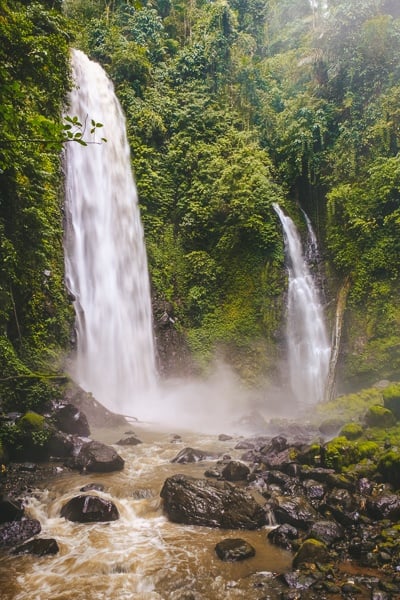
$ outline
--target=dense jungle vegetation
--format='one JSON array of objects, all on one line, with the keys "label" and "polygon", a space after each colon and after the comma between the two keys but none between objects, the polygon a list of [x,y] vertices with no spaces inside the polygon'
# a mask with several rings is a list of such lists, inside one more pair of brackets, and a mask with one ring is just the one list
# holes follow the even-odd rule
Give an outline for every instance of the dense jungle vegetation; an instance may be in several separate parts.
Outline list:
[{"label": "dense jungle vegetation", "polygon": [[0,0],[0,320],[0,370],[3,407],[33,408],[54,393],[48,374],[62,373],[62,357],[68,348],[73,316],[63,287],[62,228],[62,111],[69,86],[68,47],[77,46],[102,64],[114,82],[126,116],[146,238],[153,295],[158,302],[167,304],[199,365],[204,368],[215,355],[227,359],[248,383],[272,376],[282,355],[285,279],[282,232],[271,203],[279,202],[303,228],[302,208],[309,214],[318,235],[324,258],[328,318],[333,319],[338,291],[349,284],[338,376],[342,389],[360,387],[381,378],[400,379],[400,5],[395,0],[67,0],[20,1]]}]

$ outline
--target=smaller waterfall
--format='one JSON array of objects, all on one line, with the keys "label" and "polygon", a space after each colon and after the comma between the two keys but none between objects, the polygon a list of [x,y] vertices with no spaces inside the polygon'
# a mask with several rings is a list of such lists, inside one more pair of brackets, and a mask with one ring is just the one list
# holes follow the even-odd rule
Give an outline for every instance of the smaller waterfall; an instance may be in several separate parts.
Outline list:
[{"label": "smaller waterfall", "polygon": [[[279,216],[283,229],[288,268],[287,340],[289,377],[291,390],[299,405],[303,406],[312,405],[323,399],[329,367],[330,349],[324,319],[323,311],[318,292],[303,252],[301,241],[295,225],[290,217],[286,216],[278,204],[273,204],[273,208]],[[317,252],[317,240],[307,220],[311,242],[314,246],[313,253]]]},{"label": "smaller waterfall", "polygon": [[67,144],[65,161],[66,179],[66,212],[65,261],[67,285],[75,298],[77,341],[77,352],[74,376],[82,387],[93,394],[103,405],[116,412],[135,415],[141,396],[155,385],[155,362],[153,342],[150,290],[143,230],[140,218],[136,189],[131,170],[129,145],[126,137],[124,117],[110,81],[101,67],[79,51],[73,51],[72,63],[75,86],[70,95],[69,114],[78,116],[82,123],[87,119],[94,119],[104,124],[104,134],[108,142],[84,147],[76,143]]}]

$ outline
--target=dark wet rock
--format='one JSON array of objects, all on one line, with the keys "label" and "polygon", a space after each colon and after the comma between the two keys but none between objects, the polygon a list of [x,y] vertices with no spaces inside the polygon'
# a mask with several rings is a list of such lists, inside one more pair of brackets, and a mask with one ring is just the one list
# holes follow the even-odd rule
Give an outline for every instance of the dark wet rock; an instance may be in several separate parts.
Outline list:
[{"label": "dark wet rock", "polygon": [[219,456],[214,453],[208,453],[198,449],[194,449],[189,447],[186,447],[179,452],[171,461],[173,463],[177,463],[181,464],[192,463],[203,461],[216,459]]},{"label": "dark wet rock", "polygon": [[363,590],[353,582],[347,582],[341,585],[341,591],[343,595],[353,597],[351,596],[362,594]]},{"label": "dark wet rock", "polygon": [[395,521],[400,519],[400,495],[387,493],[376,497],[368,497],[366,505],[368,514],[374,519],[389,519]]},{"label": "dark wet rock", "polygon": [[59,547],[56,540],[53,538],[38,538],[29,541],[13,549],[12,554],[20,555],[23,554],[31,554],[37,556],[53,555],[59,553]]},{"label": "dark wet rock", "polygon": [[364,477],[358,480],[356,486],[357,492],[364,496],[368,496],[372,493],[374,486],[373,482],[372,482],[368,479]]},{"label": "dark wet rock", "polygon": [[92,394],[85,391],[71,382],[64,395],[64,400],[66,404],[71,404],[73,405],[85,414],[90,425],[96,427],[115,427],[127,425],[126,419],[121,415],[115,414],[104,407],[101,403],[96,400]]},{"label": "dark wet rock", "polygon": [[130,436],[120,439],[117,443],[116,441],[116,445],[131,446],[139,445],[143,442],[135,436]]},{"label": "dark wet rock", "polygon": [[261,458],[262,462],[267,469],[274,469],[285,470],[285,466],[286,467],[293,462],[292,451],[290,448],[288,448],[281,451],[271,450],[265,453],[262,453]]},{"label": "dark wet rock", "polygon": [[335,475],[334,469],[330,469],[322,467],[311,467],[307,465],[303,465],[301,469],[300,474],[301,479],[311,479],[321,483],[329,484],[328,483],[330,476]]},{"label": "dark wet rock", "polygon": [[269,541],[275,545],[285,549],[292,550],[292,541],[298,538],[298,530],[291,525],[287,524],[283,524],[275,528],[270,531],[267,536]]},{"label": "dark wet rock", "polygon": [[81,488],[80,489],[81,492],[94,491],[101,491],[101,492],[105,490],[105,485],[100,483],[90,483],[88,484],[87,484]]},{"label": "dark wet rock", "polygon": [[23,517],[24,511],[21,505],[18,501],[11,498],[7,496],[0,496],[0,523],[5,523],[19,520]]},{"label": "dark wet rock", "polygon": [[339,524],[334,521],[324,520],[314,522],[309,532],[308,537],[318,540],[325,543],[328,546],[332,545],[335,542],[344,538],[345,534],[345,530]]},{"label": "dark wet rock", "polygon": [[57,407],[53,414],[53,418],[58,429],[67,434],[74,434],[86,437],[90,435],[90,429],[86,415],[74,405],[70,403]]},{"label": "dark wet rock", "polygon": [[303,486],[306,497],[313,503],[313,501],[317,502],[323,499],[326,492],[326,485],[311,479],[308,479],[303,482]]},{"label": "dark wet rock", "polygon": [[228,538],[220,542],[215,546],[215,550],[217,555],[221,560],[234,562],[244,560],[251,557],[255,556],[255,551],[254,547],[244,540],[239,538]]},{"label": "dark wet rock", "polygon": [[78,439],[71,435],[56,430],[52,432],[48,442],[48,452],[51,457],[60,458],[65,458],[73,456],[75,452],[78,448],[82,446],[82,440]]},{"label": "dark wet rock", "polygon": [[359,506],[359,502],[357,502],[355,498],[348,490],[344,489],[335,488],[326,496],[324,505],[321,505],[320,510],[323,514],[332,514],[335,519],[341,524],[346,527],[349,527],[356,524],[360,520]]},{"label": "dark wet rock", "polygon": [[264,446],[261,450],[262,454],[267,454],[273,451],[276,452],[280,452],[286,449],[287,449],[288,445],[287,439],[283,436],[274,436],[270,441],[268,445]]},{"label": "dark wet rock", "polygon": [[80,450],[75,460],[75,467],[91,472],[109,472],[121,470],[124,468],[124,461],[122,458],[112,447],[97,441],[90,441],[92,442],[85,443]]},{"label": "dark wet rock", "polygon": [[0,547],[11,547],[20,544],[41,532],[41,526],[39,520],[25,518],[21,520],[3,524],[0,528]]},{"label": "dark wet rock", "polygon": [[232,436],[225,434],[221,434],[218,436],[218,440],[221,441],[228,441],[233,439]]},{"label": "dark wet rock", "polygon": [[299,571],[295,571],[291,572],[285,573],[278,578],[290,588],[292,588],[297,591],[300,595],[296,597],[301,598],[300,590],[306,590],[312,586],[315,582],[315,578],[311,575],[307,573],[303,573]]},{"label": "dark wet rock", "polygon": [[221,475],[225,480],[230,481],[237,481],[246,480],[250,472],[249,467],[245,464],[239,461],[229,461],[226,465],[222,470]]},{"label": "dark wet rock", "polygon": [[110,501],[97,496],[89,495],[80,495],[71,499],[62,507],[60,515],[70,521],[83,523],[98,522],[104,522],[113,521],[119,519],[119,513],[117,508],[114,503]]},{"label": "dark wet rock", "polygon": [[204,472],[204,476],[210,478],[220,478],[221,474],[220,470],[216,468],[212,468],[214,469],[208,469]]},{"label": "dark wet rock", "polygon": [[173,522],[207,526],[211,527],[256,529],[266,524],[267,520],[264,508],[258,504],[250,494],[240,489],[236,488],[228,482],[211,481],[203,479],[197,479],[178,474],[166,479],[160,494],[164,501],[164,509],[168,516]]},{"label": "dark wet rock", "polygon": [[288,498],[280,497],[277,501],[277,505],[274,510],[274,514],[277,522],[282,524],[286,523],[302,529],[307,529],[312,523],[318,519],[318,515],[314,508],[309,504],[307,500],[301,497]]},{"label": "dark wet rock", "polygon": [[330,558],[329,552],[326,544],[316,539],[309,538],[304,541],[295,555],[293,559],[293,567],[297,568],[301,565],[309,563],[324,563],[329,562]]},{"label": "dark wet rock", "polygon": [[272,470],[268,472],[266,477],[268,484],[273,485],[277,485],[283,494],[293,496],[298,494],[300,490],[299,482],[298,482],[297,478],[292,477],[280,471]]}]

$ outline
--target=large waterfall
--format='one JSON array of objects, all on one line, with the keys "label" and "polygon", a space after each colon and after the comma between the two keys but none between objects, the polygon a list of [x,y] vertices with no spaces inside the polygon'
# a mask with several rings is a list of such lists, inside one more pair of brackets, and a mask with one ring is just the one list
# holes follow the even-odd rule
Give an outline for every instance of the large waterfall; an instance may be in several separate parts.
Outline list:
[{"label": "large waterfall", "polygon": [[73,51],[72,64],[75,86],[70,95],[68,113],[79,118],[82,123],[94,121],[104,124],[102,133],[108,142],[88,144],[87,148],[73,141],[66,145],[66,223],[65,246],[66,283],[75,300],[77,339],[77,355],[73,374],[81,386],[92,393],[100,402],[113,411],[133,414],[139,396],[149,390],[155,382],[155,371],[150,292],[143,230],[139,213],[136,189],[130,166],[130,153],[125,131],[125,121],[111,83],[100,65],[91,61],[81,51]]},{"label": "large waterfall", "polygon": [[[290,385],[293,394],[300,406],[311,405],[323,399],[329,367],[330,353],[330,347],[326,330],[323,311],[317,287],[315,284],[304,254],[300,237],[294,223],[282,210],[279,205],[275,204],[273,206],[278,215],[283,227],[285,247],[288,269],[287,335],[288,364]],[[310,221],[306,219],[311,243],[314,245],[313,254],[316,250],[316,239],[311,227]]]}]

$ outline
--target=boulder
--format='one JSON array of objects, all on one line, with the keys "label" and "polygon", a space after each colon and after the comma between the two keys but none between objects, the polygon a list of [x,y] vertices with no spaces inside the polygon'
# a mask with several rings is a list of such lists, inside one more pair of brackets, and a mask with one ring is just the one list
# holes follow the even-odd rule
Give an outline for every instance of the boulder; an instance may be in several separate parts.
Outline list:
[{"label": "boulder", "polygon": [[345,532],[343,528],[339,524],[334,521],[328,520],[321,520],[315,522],[311,527],[309,532],[308,537],[318,540],[324,543],[328,546],[332,545],[335,542],[344,538]]},{"label": "boulder", "polygon": [[311,479],[308,479],[303,482],[303,486],[305,493],[307,497],[311,503],[317,503],[322,500],[326,492],[326,487],[324,484]]},{"label": "boulder", "polygon": [[246,480],[249,474],[250,474],[250,470],[248,466],[243,463],[239,461],[229,461],[223,469],[221,474],[224,479],[228,481],[237,481]]},{"label": "boulder", "polygon": [[92,441],[87,443],[83,444],[75,460],[74,465],[77,468],[90,472],[109,472],[121,470],[124,468],[124,461],[122,458],[112,447],[97,441]]},{"label": "boulder", "polygon": [[51,434],[47,444],[49,455],[52,457],[61,458],[65,458],[73,456],[76,448],[82,446],[82,440],[77,441],[75,437],[60,431],[54,430]]},{"label": "boulder", "polygon": [[225,434],[221,434],[218,436],[218,440],[221,441],[228,441],[232,439],[232,436]]},{"label": "boulder", "polygon": [[203,461],[216,459],[218,456],[212,453],[208,453],[201,450],[186,447],[179,452],[171,461],[173,463],[177,463],[181,464],[192,463]]},{"label": "boulder", "polygon": [[346,527],[350,527],[358,523],[360,518],[359,508],[360,504],[352,494],[346,489],[335,488],[326,496],[324,504],[320,506],[320,511],[324,514],[332,514],[335,519],[342,525]]},{"label": "boulder", "polygon": [[366,504],[368,515],[372,518],[377,520],[380,519],[390,519],[388,520],[396,521],[400,519],[400,495],[387,493],[376,497],[369,497]]},{"label": "boulder", "polygon": [[202,479],[197,479],[180,474],[177,474],[166,479],[160,494],[164,501],[164,509],[169,518],[174,522],[213,527],[236,529],[241,528],[253,530],[263,526],[267,523],[267,517],[264,508],[248,493],[235,487],[228,482],[213,481]]},{"label": "boulder", "polygon": [[215,546],[215,550],[217,555],[221,560],[226,561],[234,562],[244,560],[251,557],[255,556],[255,551],[254,547],[244,540],[239,538],[228,538],[220,542]]},{"label": "boulder", "polygon": [[293,559],[293,567],[297,568],[302,565],[309,563],[324,563],[329,562],[329,552],[327,546],[322,542],[318,540],[309,538],[303,542]]},{"label": "boulder", "polygon": [[287,524],[283,524],[275,528],[270,531],[267,536],[269,541],[275,545],[288,550],[292,550],[292,541],[298,538],[298,530],[291,525]]},{"label": "boulder", "polygon": [[307,500],[301,497],[288,498],[284,497],[277,498],[277,505],[274,509],[274,513],[276,521],[281,524],[288,523],[293,526],[302,529],[307,529],[311,524],[317,520],[318,515],[314,508],[307,502]]},{"label": "boulder", "polygon": [[86,437],[90,435],[90,429],[86,415],[71,403],[67,403],[56,408],[53,416],[56,426],[63,432],[69,434],[74,434],[84,436]]},{"label": "boulder", "polygon": [[7,496],[0,496],[0,523],[5,523],[20,520],[24,514],[24,510],[19,502]]},{"label": "boulder", "polygon": [[131,436],[120,439],[117,443],[116,441],[116,445],[129,446],[133,446],[138,445],[142,443],[142,441],[135,436]]},{"label": "boulder", "polygon": [[109,500],[104,499],[98,496],[88,495],[79,495],[69,500],[61,509],[61,516],[71,521],[83,523],[98,522],[104,522],[113,521],[119,519],[119,513],[117,508],[114,503]]},{"label": "boulder", "polygon": [[21,520],[3,524],[0,528],[0,547],[11,547],[20,544],[41,532],[41,526],[39,520],[25,518]]},{"label": "boulder", "polygon": [[18,555],[25,554],[32,554],[37,556],[53,555],[59,553],[59,547],[56,540],[53,538],[38,538],[29,541],[13,549],[12,554]]}]

